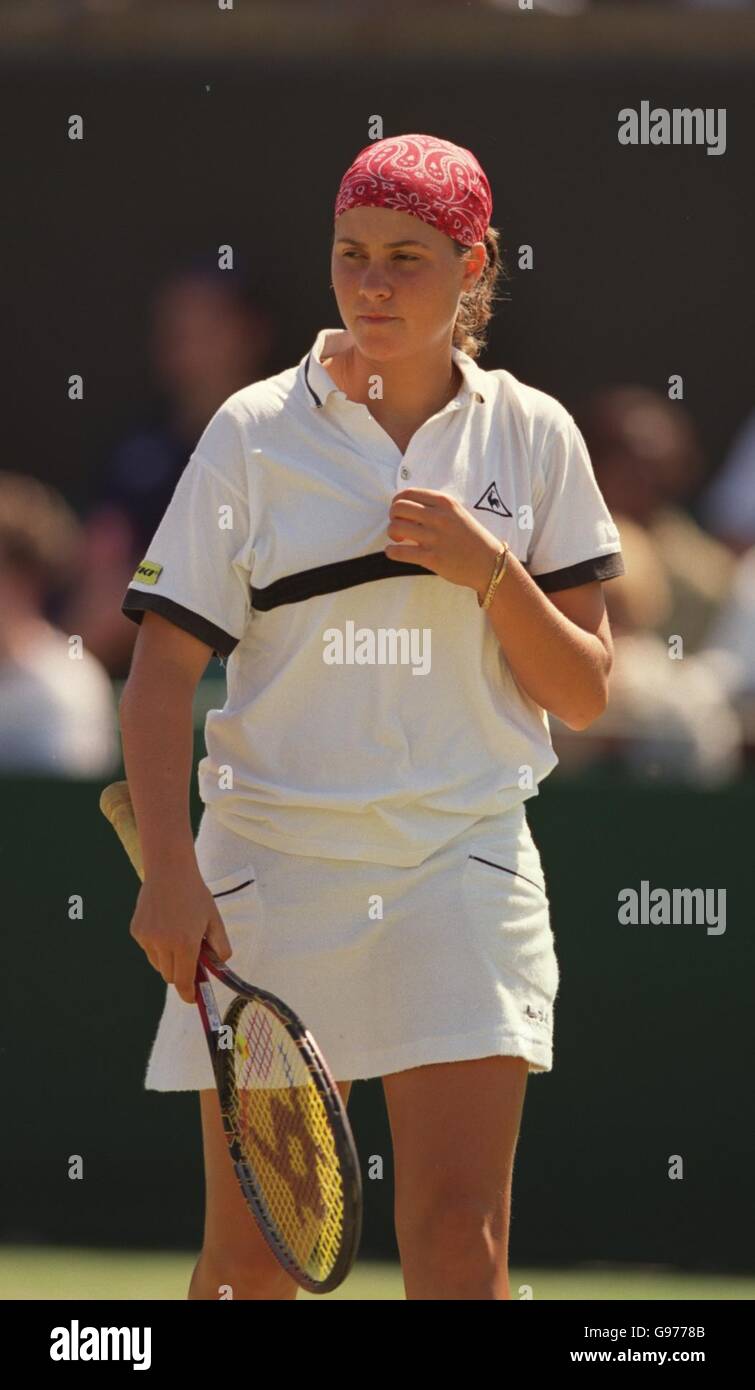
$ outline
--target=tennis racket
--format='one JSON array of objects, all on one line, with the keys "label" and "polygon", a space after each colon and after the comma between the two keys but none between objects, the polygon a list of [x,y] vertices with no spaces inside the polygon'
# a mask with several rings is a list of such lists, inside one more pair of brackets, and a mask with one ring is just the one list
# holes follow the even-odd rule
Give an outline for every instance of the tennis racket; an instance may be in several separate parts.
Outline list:
[{"label": "tennis racket", "polygon": [[[362,1190],[359,1163],[348,1116],[339,1091],[316,1041],[292,1010],[272,994],[247,983],[226,966],[203,939],[198,958],[195,979],[195,1000],[202,1018],[219,1095],[224,1129],[238,1183],[264,1238],[282,1266],[304,1288],[314,1293],[329,1293],[345,1279],[357,1254],[362,1225]],[[144,877],[138,830],[126,780],[107,785],[100,797],[100,809],[116,831],[140,879]],[[221,1021],[209,974],[212,974],[236,994]]]}]

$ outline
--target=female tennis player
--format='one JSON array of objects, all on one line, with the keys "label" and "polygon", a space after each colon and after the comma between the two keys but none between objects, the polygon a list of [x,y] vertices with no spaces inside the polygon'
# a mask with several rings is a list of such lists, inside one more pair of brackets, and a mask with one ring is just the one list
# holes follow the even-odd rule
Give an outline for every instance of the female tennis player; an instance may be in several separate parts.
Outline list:
[{"label": "female tennis player", "polygon": [[[302,1017],[323,1050],[345,1100],[354,1079],[382,1077],[395,1161],[395,1220],[408,1299],[508,1299],[508,1232],[513,1164],[528,1074],[550,1071],[558,974],[546,883],[524,807],[555,763],[546,713],[582,730],[604,710],[613,652],[600,584],[623,571],[618,535],[598,488],[582,436],[563,405],[502,369],[485,371],[477,364],[501,266],[488,179],[472,152],[440,138],[414,134],[373,142],[359,153],[341,181],[335,206],[331,275],[343,328],[323,329],[297,366],[234,393],[208,422],[125,598],[122,610],[141,625],[120,709],[126,768],[144,852],[145,875],[130,931],[169,987],[145,1077],[147,1089],[200,1092],[206,1174],[206,1231],[188,1297],[212,1300],[228,1284],[238,1299],[293,1299],[298,1286],[278,1265],[250,1218],[233,1175],[192,982],[202,936],[243,977],[281,997]],[[193,694],[212,652],[227,662],[227,703],[208,714],[198,783],[205,808],[195,843],[189,817]]]}]

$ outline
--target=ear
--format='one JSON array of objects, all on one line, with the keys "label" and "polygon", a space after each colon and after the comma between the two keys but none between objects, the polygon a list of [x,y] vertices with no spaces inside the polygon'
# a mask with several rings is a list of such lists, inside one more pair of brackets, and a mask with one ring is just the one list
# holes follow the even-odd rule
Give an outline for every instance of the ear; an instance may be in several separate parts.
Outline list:
[{"label": "ear", "polygon": [[462,289],[462,293],[471,293],[479,280],[484,271],[487,261],[487,253],[484,243],[478,242],[467,248],[467,253],[464,258],[464,275]]}]

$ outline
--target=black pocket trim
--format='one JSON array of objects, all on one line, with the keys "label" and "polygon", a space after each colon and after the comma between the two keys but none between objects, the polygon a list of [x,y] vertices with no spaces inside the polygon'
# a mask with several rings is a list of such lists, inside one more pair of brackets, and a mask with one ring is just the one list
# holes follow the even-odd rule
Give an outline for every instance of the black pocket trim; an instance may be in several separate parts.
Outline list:
[{"label": "black pocket trim", "polygon": [[255,882],[255,879],[249,879],[237,885],[235,885],[230,888],[211,895],[215,898],[229,894],[233,893]]},{"label": "black pocket trim", "polygon": [[520,878],[530,883],[537,888],[540,892],[544,892],[542,886],[535,881],[530,879],[526,876],[517,872],[476,855],[469,855],[468,858],[473,859],[516,877]]}]

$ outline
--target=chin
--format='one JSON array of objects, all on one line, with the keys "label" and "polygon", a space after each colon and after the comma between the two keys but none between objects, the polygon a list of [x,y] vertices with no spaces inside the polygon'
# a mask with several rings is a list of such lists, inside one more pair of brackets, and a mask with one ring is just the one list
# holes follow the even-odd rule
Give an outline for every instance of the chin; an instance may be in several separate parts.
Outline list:
[{"label": "chin", "polygon": [[357,316],[353,320],[353,326],[352,331],[378,331],[394,333],[403,326],[402,320],[394,318],[383,322],[376,321],[372,322]]},{"label": "chin", "polygon": [[373,358],[394,356],[398,347],[403,353],[406,349],[405,326],[402,321],[382,324],[378,323],[372,324],[362,320],[355,319],[348,329],[358,345]]}]

